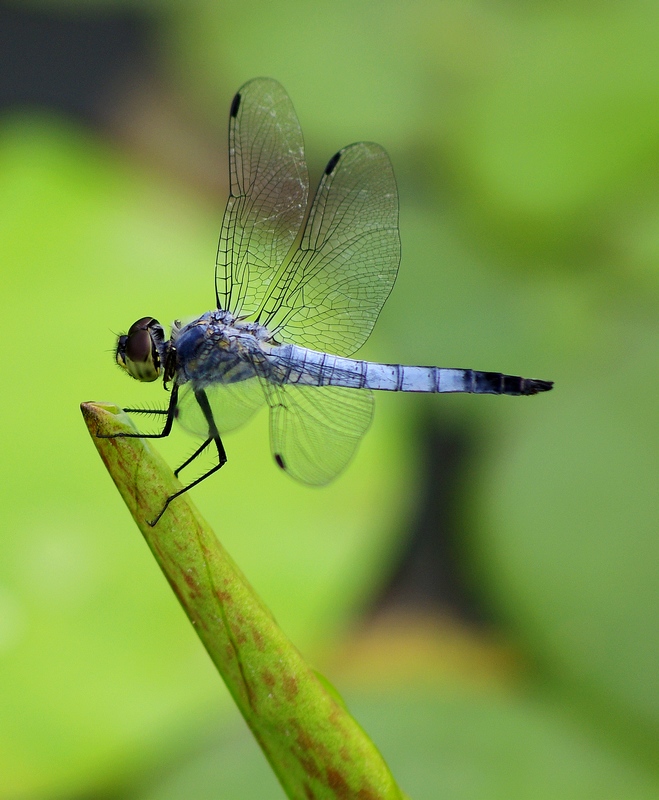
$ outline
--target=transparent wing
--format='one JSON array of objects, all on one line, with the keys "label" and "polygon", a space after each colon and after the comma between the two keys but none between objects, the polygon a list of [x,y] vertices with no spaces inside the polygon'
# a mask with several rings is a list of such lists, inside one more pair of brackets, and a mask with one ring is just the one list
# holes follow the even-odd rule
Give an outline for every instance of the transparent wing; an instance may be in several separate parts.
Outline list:
[{"label": "transparent wing", "polygon": [[266,296],[258,319],[270,329],[279,332],[280,338],[317,350],[326,350],[339,355],[351,355],[366,341],[394,284],[400,259],[397,189],[391,163],[385,150],[377,144],[362,142],[345,147],[330,160],[320,183],[299,246]]},{"label": "transparent wing", "polygon": [[281,85],[273,79],[258,78],[245,84],[234,97],[230,113],[229,140],[230,193],[222,224],[216,264],[216,290],[218,307],[240,314],[251,314],[257,311],[267,290],[299,232],[306,209],[309,183],[301,129],[290,99]]},{"label": "transparent wing", "polygon": [[367,390],[358,390],[342,387],[268,384],[266,388],[268,403],[270,407],[270,433],[272,453],[279,466],[294,478],[303,483],[313,485],[323,485],[331,481],[348,463],[356,450],[358,444],[371,422],[373,414],[373,394]]},{"label": "transparent wing", "polygon": [[[233,383],[215,383],[205,388],[218,431],[222,434],[233,430],[246,422],[266,402],[262,385],[257,377]],[[202,438],[209,437],[208,426],[191,388],[186,387],[179,400],[177,408],[177,419],[185,430]]]}]

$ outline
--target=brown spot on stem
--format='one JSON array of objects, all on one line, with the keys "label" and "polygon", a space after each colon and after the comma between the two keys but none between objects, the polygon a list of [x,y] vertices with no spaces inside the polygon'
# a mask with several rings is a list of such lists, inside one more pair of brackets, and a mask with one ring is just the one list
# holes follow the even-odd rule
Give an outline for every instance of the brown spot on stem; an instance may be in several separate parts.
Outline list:
[{"label": "brown spot on stem", "polygon": [[294,722],[295,727],[297,727],[297,733],[296,740],[300,748],[305,751],[314,750],[314,743],[312,739],[309,735],[298,723],[296,726]]},{"label": "brown spot on stem", "polygon": [[335,792],[336,796],[342,800],[349,800],[351,793],[350,787],[344,777],[339,771],[332,768],[327,768],[327,782],[329,787]]},{"label": "brown spot on stem", "polygon": [[275,678],[271,672],[267,670],[263,670],[261,674],[263,681],[268,688],[272,689],[276,683]]},{"label": "brown spot on stem", "polygon": [[367,788],[361,788],[357,794],[357,800],[380,800],[381,796],[375,793]]},{"label": "brown spot on stem", "polygon": [[340,706],[333,700],[331,709],[328,715],[328,720],[332,725],[343,737],[347,736],[344,723],[345,713],[345,709]]},{"label": "brown spot on stem", "polygon": [[199,598],[202,594],[199,583],[197,571],[193,568],[180,569],[180,571],[182,576],[187,586],[188,586],[190,598],[195,599]]},{"label": "brown spot on stem", "polygon": [[296,754],[299,762],[304,770],[306,774],[313,778],[321,779],[321,773],[313,758],[306,758],[298,754]]},{"label": "brown spot on stem", "polygon": [[297,744],[301,750],[311,752],[323,763],[328,763],[331,759],[331,754],[326,745],[319,741],[315,741],[297,719],[292,718],[288,720],[290,725],[296,732],[296,740]]},{"label": "brown spot on stem", "polygon": [[247,641],[247,637],[242,629],[239,625],[235,624],[231,624],[231,629],[236,642],[239,645],[243,645]]},{"label": "brown spot on stem", "polygon": [[304,786],[305,795],[307,799],[308,800],[316,800],[316,796],[315,794],[309,785],[305,783]]},{"label": "brown spot on stem", "polygon": [[265,642],[263,637],[261,633],[258,628],[252,627],[251,632],[252,630],[252,635],[256,646],[259,651],[262,652],[265,650]]},{"label": "brown spot on stem", "polygon": [[299,691],[298,683],[296,677],[292,675],[288,675],[284,674],[282,678],[284,692],[286,699],[290,702],[294,700]]}]

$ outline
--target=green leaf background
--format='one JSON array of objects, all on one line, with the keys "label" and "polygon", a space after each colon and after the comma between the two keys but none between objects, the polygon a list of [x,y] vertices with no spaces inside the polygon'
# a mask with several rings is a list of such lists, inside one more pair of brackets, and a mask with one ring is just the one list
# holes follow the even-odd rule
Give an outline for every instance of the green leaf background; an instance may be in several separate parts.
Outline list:
[{"label": "green leaf background", "polygon": [[[399,280],[363,357],[508,371],[557,381],[555,391],[541,398],[379,397],[374,425],[349,470],[327,490],[299,488],[272,467],[264,415],[226,440],[230,464],[194,494],[208,520],[222,520],[223,543],[301,651],[331,679],[384,755],[400,785],[415,799],[658,799],[658,461],[659,236],[657,6],[648,2],[615,3],[353,2],[54,2],[29,4],[74,15],[115,8],[143,10],[155,16],[159,68],[189,117],[212,133],[218,175],[224,160],[227,105],[240,83],[259,74],[275,77],[288,89],[300,117],[312,168],[317,175],[330,154],[352,140],[376,140],[390,151],[400,186],[403,258]],[[190,797],[277,798],[283,795],[97,460],[79,417],[78,402],[91,399],[133,404],[161,402],[157,388],[130,383],[112,364],[113,335],[147,313],[166,322],[207,310],[212,300],[212,265],[224,197],[200,193],[166,164],[51,111],[22,109],[0,119],[0,250],[2,254],[3,410],[0,420],[0,799],[35,800],[99,795],[138,800]],[[458,630],[440,619],[412,642],[394,626],[380,628],[373,647],[360,647],[361,616],[399,554],[420,493],[422,425],[429,418],[470,429],[480,445],[463,497],[464,567],[497,624],[496,634]],[[181,432],[158,447],[172,464],[194,446]]]}]

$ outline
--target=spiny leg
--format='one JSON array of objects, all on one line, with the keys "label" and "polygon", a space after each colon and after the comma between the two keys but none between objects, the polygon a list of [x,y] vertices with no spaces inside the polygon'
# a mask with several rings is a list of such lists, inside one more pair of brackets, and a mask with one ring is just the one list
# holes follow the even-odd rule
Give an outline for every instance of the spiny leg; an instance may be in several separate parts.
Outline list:
[{"label": "spiny leg", "polygon": [[182,464],[178,468],[174,470],[174,475],[178,478],[180,472],[197,458],[209,445],[213,441],[213,437],[206,439],[204,443]]},{"label": "spiny leg", "polygon": [[137,432],[133,433],[120,433],[108,435],[98,435],[98,438],[166,438],[171,432],[176,413],[178,398],[178,386],[174,384],[171,392],[169,404],[167,410],[123,409],[125,412],[132,413],[154,414],[166,415],[165,425],[160,433],[156,434],[146,434]]},{"label": "spiny leg", "polygon": [[214,420],[212,412],[206,394],[203,390],[195,391],[195,396],[205,418],[208,424],[209,432],[209,439],[195,453],[191,459],[179,468],[179,470],[188,463],[199,455],[211,441],[215,442],[218,454],[218,463],[201,476],[167,498],[161,510],[155,519],[148,524],[152,527],[156,525],[172,501],[200,483],[222,467],[227,462],[227,456]]},{"label": "spiny leg", "polygon": [[127,413],[135,414],[152,415],[166,415],[169,413],[169,409],[159,409],[137,408],[124,408],[123,411]]}]

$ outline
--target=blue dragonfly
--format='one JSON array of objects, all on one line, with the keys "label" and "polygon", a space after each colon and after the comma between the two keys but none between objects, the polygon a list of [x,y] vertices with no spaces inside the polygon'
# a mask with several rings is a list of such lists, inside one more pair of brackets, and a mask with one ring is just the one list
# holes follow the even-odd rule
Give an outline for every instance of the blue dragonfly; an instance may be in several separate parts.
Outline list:
[{"label": "blue dragonfly", "polygon": [[374,405],[373,390],[410,392],[532,395],[552,389],[552,382],[476,370],[377,363],[350,358],[367,339],[394,284],[400,261],[397,188],[391,163],[385,150],[375,143],[359,142],[341,149],[328,161],[307,216],[309,181],[301,129],[290,99],[279,82],[261,77],[246,83],[232,99],[229,123],[230,192],[221,228],[215,271],[215,308],[184,324],[175,320],[168,339],[161,324],[151,316],[138,320],[117,340],[116,362],[136,380],[150,382],[162,377],[165,388],[171,385],[167,410],[125,409],[131,413],[161,414],[166,418],[163,430],[150,438],[168,437],[175,421],[203,440],[199,448],[175,472],[176,476],[211,446],[217,450],[217,464],[168,498],[153,524],[157,523],[171,501],[221,468],[228,461],[221,436],[243,424],[264,404],[269,407],[271,448],[276,464],[292,478],[309,485],[326,485],[347,465],[370,424]]}]

